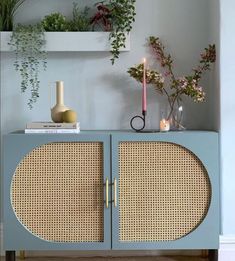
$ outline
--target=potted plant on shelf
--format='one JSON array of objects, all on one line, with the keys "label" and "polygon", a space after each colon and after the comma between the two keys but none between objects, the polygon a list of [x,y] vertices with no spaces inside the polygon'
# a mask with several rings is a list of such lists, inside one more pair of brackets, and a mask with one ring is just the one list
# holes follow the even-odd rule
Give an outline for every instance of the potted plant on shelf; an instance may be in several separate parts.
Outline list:
[{"label": "potted plant on shelf", "polygon": [[126,33],[130,33],[132,28],[132,24],[135,20],[135,4],[136,0],[111,0],[107,1],[104,1],[97,4],[97,13],[93,17],[91,21],[94,29],[97,25],[106,31],[110,31],[109,39],[111,43],[111,52],[112,56],[111,61],[114,65],[115,60],[119,58],[120,50],[123,47],[125,47]]},{"label": "potted plant on shelf", "polygon": [[76,32],[82,32],[91,31],[91,26],[89,14],[90,8],[86,6],[83,10],[80,10],[80,9],[77,3],[74,3],[73,6],[73,10],[72,14],[73,16],[71,21],[69,21],[69,31]]},{"label": "potted plant on shelf", "polygon": [[22,5],[25,0],[1,0],[0,3],[0,31],[12,31],[13,27],[13,22],[15,14],[18,8]]},{"label": "potted plant on shelf", "polygon": [[91,31],[91,27],[90,18],[88,14],[90,8],[86,7],[82,10],[81,11],[77,3],[73,3],[72,19],[68,19],[63,15],[60,13],[53,13],[49,15],[45,16],[41,23],[43,27],[46,32],[78,32]]},{"label": "potted plant on shelf", "polygon": [[[39,80],[40,66],[40,62],[45,70],[46,66],[46,52],[44,48],[48,35],[43,34],[46,32],[82,32],[89,31],[91,32],[98,23],[106,23],[104,19],[106,18],[110,21],[103,30],[109,33],[109,40],[111,41],[112,65],[119,56],[121,48],[125,47],[126,38],[128,33],[131,31],[135,16],[135,4],[136,0],[105,0],[107,1],[96,3],[97,11],[93,17],[89,16],[90,10],[87,6],[81,11],[79,7],[75,2],[73,6],[72,19],[66,18],[63,14],[57,13],[53,13],[44,17],[45,18],[36,25],[27,26],[23,25],[13,26],[13,32],[8,43],[14,51],[16,56],[16,60],[14,64],[16,70],[20,73],[21,79],[21,91],[24,92],[30,88],[31,96],[29,99],[28,105],[31,110],[39,95],[39,90],[40,84]],[[4,2],[6,4],[15,3],[13,10],[11,13],[14,14],[16,9],[26,0],[1,0],[1,8]],[[62,37],[54,34],[49,37]],[[105,15],[105,9],[107,12]]]},{"label": "potted plant on shelf", "polygon": [[82,12],[76,3],[74,3],[73,12],[73,16],[72,20],[65,19],[67,18],[59,13],[54,13],[47,16],[43,19],[42,24],[46,32],[71,32],[98,31],[102,31],[109,32],[109,40],[111,44],[112,64],[114,64],[115,60],[119,58],[121,48],[125,48],[126,39],[132,28],[132,24],[135,20],[135,4],[136,0],[106,0],[95,4],[97,10],[94,15],[90,19],[89,14],[89,9],[87,6]]}]

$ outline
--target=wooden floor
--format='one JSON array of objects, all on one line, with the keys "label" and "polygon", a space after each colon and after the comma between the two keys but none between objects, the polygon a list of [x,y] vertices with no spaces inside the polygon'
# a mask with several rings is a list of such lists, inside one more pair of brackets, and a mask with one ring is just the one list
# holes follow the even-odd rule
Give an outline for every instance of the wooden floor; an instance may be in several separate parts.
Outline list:
[{"label": "wooden floor", "polygon": [[[76,261],[125,261],[207,261],[207,259],[198,257],[181,256],[175,257],[171,256],[167,257],[162,257],[158,256],[156,257],[91,257],[87,258],[81,257],[45,257],[35,258],[37,257],[31,258],[27,258],[23,260],[27,261]],[[2,256],[1,261],[5,260]],[[17,261],[20,261],[20,259],[17,259]]]}]

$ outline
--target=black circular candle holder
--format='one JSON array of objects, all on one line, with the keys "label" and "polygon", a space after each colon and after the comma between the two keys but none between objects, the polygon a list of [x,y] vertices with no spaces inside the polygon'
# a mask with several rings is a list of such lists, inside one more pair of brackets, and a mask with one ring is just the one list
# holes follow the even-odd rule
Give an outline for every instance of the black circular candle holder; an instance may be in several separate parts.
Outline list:
[{"label": "black circular candle holder", "polygon": [[[144,128],[145,128],[146,118],[146,111],[143,111],[142,113],[142,117],[141,115],[137,115],[132,118],[130,122],[130,125],[133,130],[137,132],[143,132]],[[138,119],[140,119],[142,122],[142,126],[138,128],[134,126],[134,121]]]}]

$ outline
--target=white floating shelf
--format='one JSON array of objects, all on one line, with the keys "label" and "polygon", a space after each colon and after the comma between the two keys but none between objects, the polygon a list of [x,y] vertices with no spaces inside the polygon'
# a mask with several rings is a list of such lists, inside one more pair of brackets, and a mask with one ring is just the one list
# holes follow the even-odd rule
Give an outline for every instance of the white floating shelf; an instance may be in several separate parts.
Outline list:
[{"label": "white floating shelf", "polygon": [[[45,35],[46,41],[46,45],[45,50],[49,52],[80,52],[105,51],[110,51],[111,49],[109,38],[109,32],[46,32]],[[0,47],[0,51],[12,51],[11,47],[8,44],[10,40],[11,32],[0,32],[1,43]],[[125,42],[126,47],[121,49],[120,51],[130,51],[130,34],[126,34],[126,44]]]}]

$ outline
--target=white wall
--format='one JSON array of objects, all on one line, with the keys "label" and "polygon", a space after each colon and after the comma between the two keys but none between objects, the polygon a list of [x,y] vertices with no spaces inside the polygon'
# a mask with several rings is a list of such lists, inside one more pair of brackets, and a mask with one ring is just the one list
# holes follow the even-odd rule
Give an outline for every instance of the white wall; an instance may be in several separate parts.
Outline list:
[{"label": "white wall", "polygon": [[235,196],[234,183],[235,185],[234,164],[235,156],[234,152],[235,144],[234,132],[235,128],[234,112],[235,106],[235,87],[234,82],[235,62],[235,54],[234,50],[235,42],[235,26],[234,28],[235,18],[234,14],[235,6],[235,2],[230,0],[223,0],[221,3],[221,144],[222,166],[222,221],[223,219],[222,226],[223,234],[226,235],[233,234],[235,239],[235,228],[234,224],[235,216],[235,207],[234,209]]},{"label": "white wall", "polygon": [[209,12],[210,21],[209,32],[209,38],[210,43],[215,43],[216,45],[216,53],[217,57],[215,66],[214,66],[212,71],[210,74],[210,87],[211,87],[208,93],[210,104],[210,116],[214,118],[212,119],[213,129],[218,130],[220,129],[220,0],[209,0],[210,5]]},{"label": "white wall", "polygon": [[[141,92],[140,85],[130,78],[126,72],[129,67],[140,62],[145,55],[150,62],[148,49],[145,45],[147,37],[151,35],[160,36],[175,59],[176,70],[179,74],[187,74],[197,63],[201,51],[207,46],[209,26],[208,19],[209,6],[208,1],[202,0],[166,0],[138,0],[136,21],[131,36],[131,52],[122,54],[115,66],[110,66],[109,53],[50,53],[48,59],[48,71],[41,74],[41,82],[40,99],[33,110],[29,111],[26,104],[26,96],[20,93],[20,80],[12,66],[14,59],[13,54],[3,53],[2,58],[2,119],[4,133],[18,129],[23,129],[26,122],[38,120],[50,120],[50,112],[49,83],[56,80],[65,80],[65,101],[66,105],[76,110],[83,129],[129,129],[129,119],[136,113],[141,111]],[[63,1],[59,0],[51,1],[32,1],[28,0],[25,4],[25,10],[19,10],[18,19],[21,23],[28,15],[30,20],[40,18],[45,14],[57,9],[66,13],[71,9],[73,0]],[[185,119],[187,128],[204,129],[212,128],[213,124],[209,115],[210,102],[202,104],[196,104],[186,99],[187,106]],[[160,98],[151,87],[148,94],[148,128],[158,128],[159,104]],[[203,81],[205,88],[209,91],[209,80],[206,76]]]},{"label": "white wall", "polygon": [[219,260],[222,261],[229,261],[235,260],[235,225],[234,227],[235,213],[234,203],[235,201],[235,192],[234,188],[235,180],[233,163],[235,159],[234,148],[235,144],[234,133],[235,126],[234,117],[235,99],[234,101],[235,90],[234,86],[235,56],[234,50],[235,40],[235,30],[234,26],[235,20],[234,14],[235,2],[231,0],[220,0],[220,13],[221,17],[220,34],[221,41],[220,42],[221,47],[220,50],[220,55],[221,85],[220,91],[221,99],[221,104],[220,115],[221,121],[220,125],[221,147],[221,189],[222,227],[222,232],[220,249]]}]

